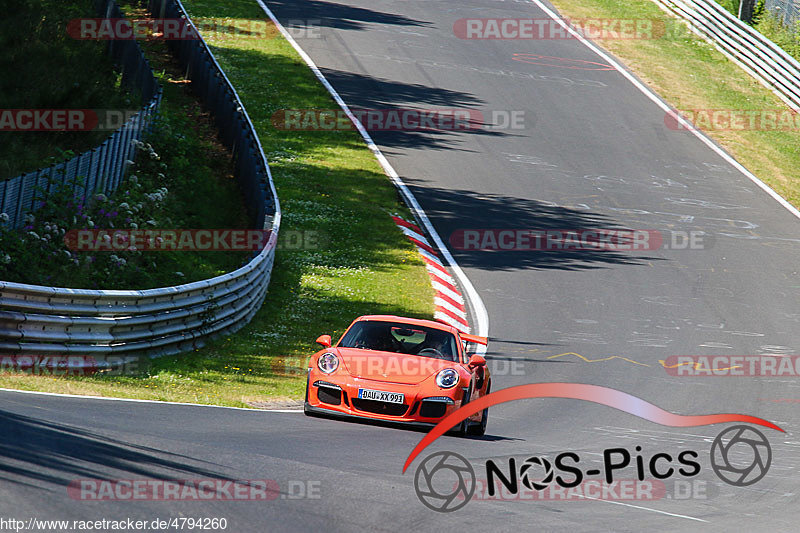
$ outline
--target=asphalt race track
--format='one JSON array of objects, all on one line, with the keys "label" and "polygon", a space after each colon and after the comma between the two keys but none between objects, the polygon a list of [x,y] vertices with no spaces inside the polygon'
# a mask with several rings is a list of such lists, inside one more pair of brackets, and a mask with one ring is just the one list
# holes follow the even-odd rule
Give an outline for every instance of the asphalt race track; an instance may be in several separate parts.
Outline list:
[{"label": "asphalt race track", "polygon": [[[730,424],[681,428],[667,427],[602,405],[570,399],[528,399],[493,407],[486,438],[438,438],[403,475],[402,464],[425,433],[306,417],[301,414],[1,393],[0,512],[8,516],[79,520],[113,518],[226,517],[229,531],[752,531],[796,531],[800,515],[797,474],[800,467],[798,381],[791,377],[684,377],[671,375],[659,361],[675,355],[786,355],[800,352],[800,220],[694,135],[665,127],[664,111],[606,61],[577,40],[462,40],[453,35],[453,23],[462,17],[548,18],[534,3],[521,0],[278,0],[266,2],[282,22],[304,19],[317,31],[297,39],[351,108],[479,109],[487,123],[498,112],[524,111],[523,127],[430,132],[374,131],[372,137],[417,197],[444,241],[461,229],[540,229],[625,228],[704,233],[704,248],[625,251],[451,251],[483,299],[490,318],[488,358],[494,371],[493,390],[534,382],[577,382],[616,388],[677,414],[742,413],[762,417],[784,428],[786,434],[760,427],[772,447],[772,464],[764,479],[744,488],[723,483],[708,462],[712,439]],[[675,489],[679,475],[665,481],[666,493],[654,500],[474,501],[451,513],[434,512],[422,504],[414,491],[414,470],[433,451],[454,451],[468,459],[481,479],[487,459],[499,463],[572,451],[580,455],[584,469],[601,468],[604,449],[640,447],[644,456],[693,450],[699,455],[700,473],[690,479],[694,492]],[[76,479],[269,479],[277,481],[282,495],[266,502],[87,502],[70,498],[64,486]],[[637,477],[633,466],[619,473],[619,479]]]}]

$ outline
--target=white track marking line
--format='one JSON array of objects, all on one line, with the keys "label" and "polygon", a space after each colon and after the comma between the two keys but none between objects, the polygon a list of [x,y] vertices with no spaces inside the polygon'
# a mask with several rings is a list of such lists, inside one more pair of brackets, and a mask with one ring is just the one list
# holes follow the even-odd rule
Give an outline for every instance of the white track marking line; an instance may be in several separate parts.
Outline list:
[{"label": "white track marking line", "polygon": [[68,398],[126,402],[143,403],[167,405],[175,405],[205,407],[253,412],[275,412],[279,413],[298,412],[303,412],[302,409],[293,410],[287,409],[269,409],[247,408],[202,404],[182,402],[174,402],[153,400],[95,396],[45,392],[0,388],[0,391],[7,392]]},{"label": "white track marking line", "polygon": [[680,518],[707,523],[709,521],[698,518],[664,511],[647,507],[621,502],[611,500],[607,500],[585,496],[579,496],[589,500],[624,506],[657,513]]},{"label": "white track marking line", "polygon": [[[569,26],[540,0],[530,0],[567,31],[574,36],[583,44],[612,66],[646,96],[663,110],[668,113],[675,111],[663,100],[648,87],[641,83],[618,62],[580,34],[573,28]],[[773,198],[795,216],[800,219],[800,211],[783,198],[738,162],[724,150],[718,146],[707,136],[698,130],[681,116],[677,113],[676,117],[682,125],[686,126],[689,131],[720,156]]]},{"label": "white track marking line", "polygon": [[[262,0],[255,0],[273,22],[287,41],[291,44],[315,75],[354,124],[386,173],[404,197],[407,203],[429,234],[450,268],[455,274],[467,294],[477,322],[477,335],[487,337],[489,328],[489,317],[483,302],[469,279],[452,256],[415,197],[383,154],[359,120],[355,117],[345,102],[325,77],[311,58],[298,44]],[[482,354],[486,352],[486,346],[478,345],[476,352]]]},{"label": "white track marking line", "polygon": [[[583,44],[612,66],[646,96],[663,110],[668,113],[674,110],[649,88],[643,84],[611,57],[566,24],[551,10],[539,0],[530,0],[575,37]],[[693,127],[682,117],[678,113],[677,118],[682,125],[686,126],[688,130],[727,162],[747,177],[795,216],[800,219],[800,211],[775,192],[772,188],[763,182],[716,144],[707,136]],[[708,521],[697,518],[626,503],[586,497],[588,499],[645,510],[670,516],[708,523]]]}]

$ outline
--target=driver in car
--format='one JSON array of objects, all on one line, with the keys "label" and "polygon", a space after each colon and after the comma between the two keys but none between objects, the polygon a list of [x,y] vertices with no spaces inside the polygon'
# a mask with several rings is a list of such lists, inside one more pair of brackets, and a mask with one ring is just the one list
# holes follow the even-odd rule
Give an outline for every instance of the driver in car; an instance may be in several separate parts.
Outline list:
[{"label": "driver in car", "polygon": [[443,335],[428,334],[428,337],[421,343],[417,354],[420,355],[442,359],[451,360],[452,355],[447,337]]},{"label": "driver in car", "polygon": [[369,331],[365,332],[362,340],[358,343],[358,347],[378,351],[395,351],[395,343],[389,331],[383,328],[371,328]]}]

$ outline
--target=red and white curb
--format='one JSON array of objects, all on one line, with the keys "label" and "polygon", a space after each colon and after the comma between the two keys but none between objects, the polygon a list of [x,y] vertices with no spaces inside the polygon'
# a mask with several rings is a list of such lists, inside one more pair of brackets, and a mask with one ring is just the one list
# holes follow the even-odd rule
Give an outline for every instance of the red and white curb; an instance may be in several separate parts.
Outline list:
[{"label": "red and white curb", "polygon": [[398,227],[416,247],[426,266],[433,287],[436,292],[434,300],[436,307],[434,318],[446,323],[465,333],[471,333],[463,298],[455,280],[450,274],[439,258],[436,251],[424,236],[422,231],[418,226],[399,217],[393,215],[393,219]]}]

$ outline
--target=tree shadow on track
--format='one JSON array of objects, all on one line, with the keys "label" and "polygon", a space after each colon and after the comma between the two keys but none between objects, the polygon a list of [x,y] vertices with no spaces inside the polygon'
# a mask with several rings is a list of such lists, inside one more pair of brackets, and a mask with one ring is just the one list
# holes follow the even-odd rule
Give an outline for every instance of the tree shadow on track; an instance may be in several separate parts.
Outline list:
[{"label": "tree shadow on track", "polygon": [[419,185],[410,185],[411,190],[422,200],[423,206],[430,218],[436,220],[438,231],[462,267],[490,270],[554,269],[576,271],[603,268],[613,265],[642,265],[662,259],[632,251],[614,251],[599,249],[571,249],[510,251],[500,250],[466,250],[458,231],[476,229],[517,230],[565,230],[630,229],[608,216],[586,210],[581,210],[559,206],[532,199],[519,198],[496,194],[484,194],[467,190],[452,190]]},{"label": "tree shadow on track", "polygon": [[430,86],[417,83],[405,83],[367,75],[330,69],[321,69],[324,75],[353,110],[365,110],[420,111],[433,112],[442,111],[451,112],[455,110],[469,114],[469,119],[460,118],[456,125],[426,130],[401,130],[383,131],[370,125],[369,121],[361,120],[373,139],[387,154],[391,154],[393,148],[458,149],[462,151],[472,151],[459,148],[463,136],[502,137],[516,136],[500,129],[493,129],[489,114],[481,108],[485,101],[468,92]]},{"label": "tree shadow on track", "polygon": [[367,30],[369,24],[382,24],[398,26],[421,27],[432,26],[431,22],[417,20],[401,14],[386,13],[365,8],[347,5],[340,3],[318,0],[266,0],[266,4],[275,15],[287,26],[307,27],[320,26],[350,30]]},{"label": "tree shadow on track", "polygon": [[[481,109],[485,102],[469,92],[414,83],[389,80],[363,74],[323,68],[322,72],[353,111],[376,142],[389,155],[393,149],[405,148],[467,150],[460,147],[468,136],[503,138],[517,136],[502,129],[493,129],[492,114]],[[271,80],[257,79],[238,80],[237,89],[262,139],[266,136],[301,139],[309,146],[342,141],[343,134],[352,135],[355,129],[348,120],[343,120],[343,125],[327,126],[320,117],[321,112],[337,117],[341,110],[329,96],[319,97],[318,82],[310,71],[296,69],[295,63],[282,56],[259,51],[226,48],[223,43],[215,43],[211,48],[222,60],[224,69],[235,77],[239,69],[247,70],[254,65],[269,64],[272,71],[281,73],[281,83],[296,90],[265,110],[248,102],[259,98],[250,94],[273,91]],[[424,129],[415,125],[421,121],[418,111],[433,117],[434,125],[426,124]],[[372,125],[368,118],[372,116],[380,118]],[[403,126],[404,117],[409,125]]]},{"label": "tree shadow on track", "polygon": [[109,480],[108,472],[115,472],[115,477],[131,477],[170,480],[179,477],[197,477],[230,480],[218,473],[200,466],[191,466],[203,462],[186,456],[121,441],[76,427],[47,421],[0,410],[0,426],[2,430],[0,437],[0,479],[14,483],[42,488],[45,483],[64,485],[81,478]]},{"label": "tree shadow on track", "polygon": [[353,108],[382,108],[396,106],[400,104],[435,107],[459,108],[474,107],[485,102],[469,92],[427,86],[423,84],[399,82],[371,76],[330,69],[321,69],[325,76],[337,90],[344,100]]}]

